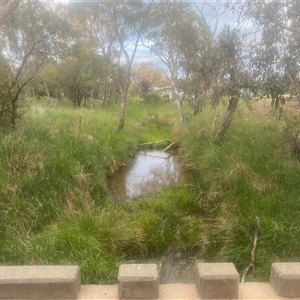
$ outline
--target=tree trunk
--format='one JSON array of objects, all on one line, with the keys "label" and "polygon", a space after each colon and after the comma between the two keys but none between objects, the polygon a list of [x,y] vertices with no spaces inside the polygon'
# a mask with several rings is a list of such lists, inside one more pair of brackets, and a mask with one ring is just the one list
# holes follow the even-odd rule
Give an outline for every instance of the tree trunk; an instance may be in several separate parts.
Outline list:
[{"label": "tree trunk", "polygon": [[216,137],[216,141],[223,141],[227,133],[233,119],[235,111],[238,105],[239,99],[239,95],[235,95],[231,96],[227,110],[225,115],[224,120],[220,128],[217,133]]},{"label": "tree trunk", "polygon": [[121,96],[120,107],[119,118],[119,122],[116,131],[121,131],[123,129],[125,122],[125,111],[126,103],[128,88],[129,82],[124,89],[126,90],[122,91],[121,89]]},{"label": "tree trunk", "polygon": [[232,87],[230,95],[231,94],[228,107],[222,124],[217,133],[216,138],[215,138],[217,142],[219,142],[223,141],[227,133],[233,119],[235,111],[238,105],[240,94],[237,81],[237,64],[235,56],[234,57],[234,53],[232,59],[231,57],[231,62],[232,66],[230,72],[230,82]]},{"label": "tree trunk", "polygon": [[16,127],[17,111],[17,103],[16,103],[17,101],[16,100],[12,100],[11,103],[11,123],[12,129],[15,129]]},{"label": "tree trunk", "polygon": [[216,130],[215,129],[216,124],[219,116],[219,108],[217,107],[215,107],[215,115],[214,119],[212,123],[212,131]]},{"label": "tree trunk", "polygon": [[186,130],[188,130],[187,129],[184,118],[182,108],[182,100],[180,96],[179,92],[176,86],[176,82],[177,70],[174,68],[171,73],[171,79],[172,91],[172,95],[175,99],[179,116],[180,121],[183,129]]},{"label": "tree trunk", "polygon": [[172,81],[172,87],[173,93],[177,107],[178,112],[180,121],[184,129],[185,128],[184,115],[183,117],[182,105],[181,98],[177,89],[175,85],[175,83],[174,85]]},{"label": "tree trunk", "polygon": [[108,82],[108,78],[106,74],[104,87],[103,98],[103,106],[106,106],[107,100],[107,96]]},{"label": "tree trunk", "polygon": [[[178,68],[176,58],[174,52],[174,50],[171,46],[170,51],[170,56],[171,66],[170,66],[172,93],[172,98],[175,98],[176,103],[180,121],[183,129],[185,130],[187,129],[186,127],[182,109],[182,105],[181,98],[179,92],[177,88],[178,70]],[[168,30],[170,33],[170,24],[168,24]]]},{"label": "tree trunk", "polygon": [[46,94],[47,94],[48,100],[50,100],[50,94],[48,88],[48,87],[45,81],[44,82],[44,86]]},{"label": "tree trunk", "polygon": [[94,99],[94,89],[95,88],[91,89],[90,94],[90,100],[93,101]]},{"label": "tree trunk", "polygon": [[271,102],[271,106],[274,107],[275,101],[275,96],[272,95],[271,98],[272,98]]}]

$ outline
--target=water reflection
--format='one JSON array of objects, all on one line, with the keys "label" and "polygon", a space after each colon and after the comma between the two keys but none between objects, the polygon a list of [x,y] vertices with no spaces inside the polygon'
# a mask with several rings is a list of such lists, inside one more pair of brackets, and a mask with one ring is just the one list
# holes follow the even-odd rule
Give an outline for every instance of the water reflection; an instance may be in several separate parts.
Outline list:
[{"label": "water reflection", "polygon": [[187,180],[187,172],[183,170],[178,160],[177,156],[162,151],[154,150],[148,150],[146,151],[140,151],[133,163],[128,167],[120,169],[115,175],[108,180],[108,187],[110,192],[114,198],[124,199],[147,195],[155,193],[168,186],[175,186]]}]

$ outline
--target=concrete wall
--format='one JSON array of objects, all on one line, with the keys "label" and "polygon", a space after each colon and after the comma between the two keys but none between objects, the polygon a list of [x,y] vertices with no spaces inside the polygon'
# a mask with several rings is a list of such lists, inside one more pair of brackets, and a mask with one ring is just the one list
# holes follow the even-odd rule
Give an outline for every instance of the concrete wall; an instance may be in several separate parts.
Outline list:
[{"label": "concrete wall", "polygon": [[80,270],[78,266],[0,266],[0,299],[84,299],[100,299],[104,300],[131,299],[178,299],[182,300],[203,299],[275,299],[300,298],[300,263],[274,263],[271,268],[270,275],[270,283],[240,283],[240,277],[234,265],[230,263],[197,263],[195,284],[159,284],[159,272],[156,264],[126,264],[119,266],[118,285],[81,285]]}]

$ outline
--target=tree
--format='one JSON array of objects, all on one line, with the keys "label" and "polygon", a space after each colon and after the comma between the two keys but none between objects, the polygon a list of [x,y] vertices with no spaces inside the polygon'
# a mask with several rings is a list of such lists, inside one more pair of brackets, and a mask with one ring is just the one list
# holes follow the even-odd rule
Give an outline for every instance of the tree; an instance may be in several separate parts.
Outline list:
[{"label": "tree", "polygon": [[9,98],[9,92],[10,92],[9,88],[12,81],[12,77],[13,75],[10,70],[9,64],[3,56],[2,54],[0,57],[0,124],[2,127],[10,123],[10,111],[11,113]]},{"label": "tree", "polygon": [[251,64],[251,75],[253,83],[253,86],[257,86],[256,90],[260,92],[260,95],[266,95],[272,98],[271,106],[279,107],[280,101],[285,93],[286,93],[291,82],[290,77],[286,71],[285,58],[280,55],[275,47],[268,48],[263,47],[263,49],[256,48],[256,52],[253,55],[250,60]]},{"label": "tree", "polygon": [[125,1],[114,1],[110,2],[102,2],[98,5],[109,18],[108,22],[112,24],[117,42],[117,47],[120,54],[122,54],[125,60],[124,65],[124,80],[122,80],[119,87],[121,96],[120,104],[119,122],[117,128],[117,132],[123,129],[125,122],[125,111],[128,92],[131,81],[131,70],[133,62],[139,43],[144,24],[145,19],[148,6],[142,1],[129,2]]},{"label": "tree", "polygon": [[[180,49],[183,55],[182,64],[185,76],[181,82],[181,88],[189,100],[191,106],[194,110],[194,116],[202,110],[202,106],[207,102],[211,102],[214,89],[217,85],[218,74],[221,64],[221,58],[218,51],[218,43],[213,38],[211,34],[207,34],[206,36],[199,35],[197,39],[197,33],[192,34],[195,36],[190,43],[188,38],[184,39],[184,42],[180,44]],[[212,103],[214,105],[213,100]]]},{"label": "tree", "polygon": [[144,36],[144,45],[149,48],[152,53],[156,55],[165,66],[167,70],[169,81],[172,87],[173,96],[176,103],[180,120],[185,129],[184,118],[182,108],[182,99],[179,88],[179,79],[186,78],[185,69],[183,68],[184,58],[183,49],[192,49],[196,41],[206,41],[209,34],[209,30],[202,18],[194,11],[189,3],[183,2],[179,3],[175,2],[160,2],[154,4],[147,22],[147,30]]},{"label": "tree", "polygon": [[43,70],[43,82],[48,86],[59,88],[73,105],[79,107],[84,99],[85,100],[92,95],[94,91],[98,86],[100,81],[103,77],[102,71],[105,69],[103,57],[95,53],[91,47],[84,43],[79,43],[74,45],[68,54],[60,58],[59,62],[50,64]]},{"label": "tree", "polygon": [[112,20],[110,12],[104,4],[99,1],[101,3],[93,2],[71,2],[66,6],[62,6],[65,13],[65,17],[67,18],[69,22],[77,33],[79,38],[87,43],[94,48],[95,52],[110,58],[114,57],[116,53],[117,39],[113,20]]},{"label": "tree", "polygon": [[132,80],[134,85],[139,88],[141,94],[144,95],[149,92],[151,91],[151,89],[160,87],[164,87],[169,85],[169,83],[163,71],[157,67],[154,63],[150,62],[141,62],[143,63],[133,65],[131,74]]},{"label": "tree", "polygon": [[253,68],[252,77],[256,78],[255,83],[260,85],[259,88],[272,97],[272,104],[278,106],[281,95],[285,92],[292,83],[294,88],[299,90],[299,76],[300,32],[300,2],[295,0],[289,1],[279,0],[281,1],[248,1],[244,3],[234,3],[232,7],[239,18],[240,22],[251,24],[251,31],[257,33],[253,37],[255,43],[253,51],[251,53],[251,64]]},{"label": "tree", "polygon": [[[8,55],[5,61],[9,82],[1,93],[1,102],[6,104],[1,106],[5,111],[5,113],[0,112],[0,114],[3,118],[2,123],[10,124],[15,129],[17,119],[20,115],[21,102],[23,89],[33,80],[42,64],[50,58],[53,47],[53,42],[56,38],[61,24],[52,12],[48,10],[41,3],[27,2],[20,5],[18,10],[6,20],[1,32],[1,36],[3,44],[3,50]],[[34,16],[31,11],[35,12]],[[7,120],[9,115],[9,121]]]},{"label": "tree", "polygon": [[229,103],[222,123],[216,135],[216,142],[223,141],[228,131],[234,116],[234,114],[239,102],[241,85],[239,82],[239,71],[238,67],[239,63],[239,52],[238,45],[239,41],[238,36],[234,31],[230,30],[230,27],[225,27],[223,32],[220,36],[220,44],[222,56],[223,66],[223,78],[224,82],[222,88],[223,95],[229,95]]},{"label": "tree", "polygon": [[105,3],[89,2],[71,2],[67,5],[61,5],[61,10],[65,17],[71,25],[76,34],[78,39],[88,44],[94,51],[96,53],[102,56],[102,60],[104,64],[102,71],[105,71],[105,76],[99,80],[99,86],[95,87],[94,91],[99,91],[104,106],[108,105],[114,99],[119,98],[116,94],[117,90],[113,84],[119,86],[119,82],[116,82],[117,77],[119,77],[121,69],[114,64],[114,60],[118,57],[119,53],[117,39],[113,20],[111,16],[110,12],[104,4]]},{"label": "tree", "polygon": [[102,56],[102,65],[101,78],[99,78],[99,83],[95,90],[99,89],[98,90],[99,97],[103,102],[103,106],[107,106],[114,102],[119,104],[120,100],[120,93],[119,88],[124,80],[124,68],[115,62],[110,58],[106,56]]},{"label": "tree", "polygon": [[167,85],[169,83],[164,72],[157,66],[152,62],[141,62],[141,63],[133,65],[132,71],[132,75],[133,81],[137,84],[140,82],[144,81],[148,81],[151,87],[163,87]]}]

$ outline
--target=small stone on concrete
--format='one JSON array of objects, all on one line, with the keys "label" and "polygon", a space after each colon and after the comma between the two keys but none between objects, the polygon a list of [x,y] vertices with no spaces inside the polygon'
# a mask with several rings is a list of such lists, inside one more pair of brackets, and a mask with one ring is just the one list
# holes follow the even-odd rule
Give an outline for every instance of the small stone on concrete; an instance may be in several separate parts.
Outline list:
[{"label": "small stone on concrete", "polygon": [[196,275],[196,284],[198,292],[200,298],[205,299],[237,299],[239,295],[239,275],[235,267],[232,263],[196,263],[197,270]]},{"label": "small stone on concrete", "polygon": [[158,266],[155,264],[124,264],[119,267],[118,282],[118,294],[120,299],[155,299],[159,298],[159,281]]},{"label": "small stone on concrete", "polygon": [[272,265],[270,279],[270,283],[278,295],[283,297],[294,298],[300,297],[300,263],[273,263]]}]

